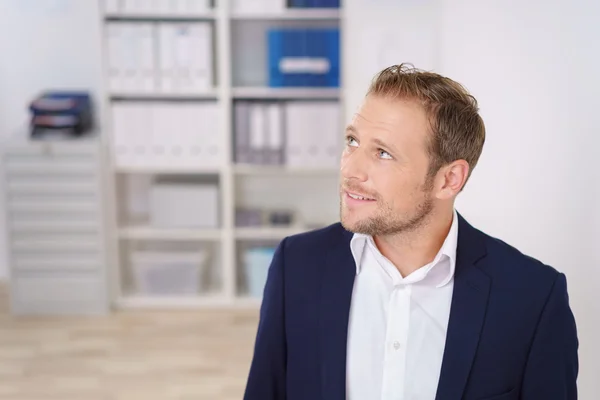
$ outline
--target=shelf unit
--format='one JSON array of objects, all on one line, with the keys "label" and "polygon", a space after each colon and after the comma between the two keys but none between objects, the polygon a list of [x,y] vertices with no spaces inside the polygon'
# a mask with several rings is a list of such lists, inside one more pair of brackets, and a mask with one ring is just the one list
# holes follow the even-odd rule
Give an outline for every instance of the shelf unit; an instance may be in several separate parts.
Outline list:
[{"label": "shelf unit", "polygon": [[[260,101],[335,100],[343,110],[342,88],[338,87],[292,87],[276,88],[251,83],[240,85],[234,79],[235,36],[234,31],[239,24],[298,26],[321,26],[328,23],[343,29],[342,9],[289,9],[277,12],[242,13],[231,10],[231,0],[213,0],[213,10],[194,14],[162,13],[104,12],[104,0],[99,0],[103,16],[104,68],[108,72],[107,24],[113,22],[139,23],[186,22],[211,22],[213,29],[215,87],[201,91],[181,93],[111,90],[107,73],[105,78],[106,92],[104,104],[108,111],[105,126],[111,199],[112,228],[109,235],[113,268],[111,275],[113,305],[119,308],[184,308],[207,307],[257,307],[261,301],[238,290],[240,275],[237,250],[239,241],[267,241],[275,243],[287,236],[308,230],[316,223],[305,225],[300,222],[287,227],[237,227],[235,223],[236,197],[242,195],[252,179],[283,179],[289,184],[304,180],[310,188],[314,179],[327,180],[322,185],[337,194],[337,176],[340,168],[271,166],[257,165],[235,165],[233,158],[234,103],[239,100]],[[114,152],[115,147],[111,106],[116,102],[126,103],[131,101],[146,102],[162,101],[185,102],[213,102],[218,104],[220,145],[226,150],[223,164],[219,168],[151,166],[121,166],[116,163]],[[123,200],[119,188],[120,180],[141,176],[152,177],[157,175],[214,176],[218,178],[220,197],[220,225],[219,229],[159,228],[146,224],[120,220],[118,208]],[[188,244],[196,242],[216,244],[219,252],[218,271],[220,286],[217,290],[196,296],[166,297],[140,295],[128,292],[123,281],[123,253],[128,244],[139,242],[183,242]],[[336,197],[329,205],[334,208],[338,206]],[[324,219],[322,226],[335,220]],[[254,198],[260,197],[260,187]],[[264,189],[270,184],[262,183]]]}]

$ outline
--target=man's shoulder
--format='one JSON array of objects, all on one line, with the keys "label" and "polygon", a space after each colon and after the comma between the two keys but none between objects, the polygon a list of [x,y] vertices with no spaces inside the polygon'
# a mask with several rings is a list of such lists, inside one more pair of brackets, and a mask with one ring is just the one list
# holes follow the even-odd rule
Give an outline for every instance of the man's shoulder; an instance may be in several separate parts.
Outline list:
[{"label": "man's shoulder", "polygon": [[514,282],[519,281],[525,284],[531,283],[535,283],[539,285],[552,285],[560,273],[555,267],[546,263],[540,259],[520,249],[515,245],[504,240],[486,233],[479,231],[484,238],[487,254],[487,262],[483,264],[488,266],[483,268],[495,278]]}]

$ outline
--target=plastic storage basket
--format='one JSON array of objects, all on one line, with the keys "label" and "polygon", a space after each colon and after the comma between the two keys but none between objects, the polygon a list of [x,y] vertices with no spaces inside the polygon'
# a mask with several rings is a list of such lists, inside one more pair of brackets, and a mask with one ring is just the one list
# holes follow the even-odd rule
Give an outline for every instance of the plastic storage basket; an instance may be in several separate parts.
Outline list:
[{"label": "plastic storage basket", "polygon": [[134,285],[139,295],[173,295],[177,296],[186,295],[196,295],[200,292],[202,285],[202,277],[207,255],[203,252],[180,252],[136,251],[131,254],[131,259],[134,276]]}]

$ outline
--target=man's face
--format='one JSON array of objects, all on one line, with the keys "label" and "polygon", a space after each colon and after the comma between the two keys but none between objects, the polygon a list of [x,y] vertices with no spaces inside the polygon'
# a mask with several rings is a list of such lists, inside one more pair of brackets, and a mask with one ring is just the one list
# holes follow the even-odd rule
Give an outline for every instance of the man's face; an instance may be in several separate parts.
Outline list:
[{"label": "man's face", "polygon": [[414,230],[422,225],[434,207],[432,179],[428,179],[429,158],[426,149],[426,143],[430,130],[425,112],[416,102],[385,99],[384,97],[368,96],[353,118],[346,132],[346,144],[341,160],[340,211],[342,224],[349,231],[371,235],[389,235]]}]

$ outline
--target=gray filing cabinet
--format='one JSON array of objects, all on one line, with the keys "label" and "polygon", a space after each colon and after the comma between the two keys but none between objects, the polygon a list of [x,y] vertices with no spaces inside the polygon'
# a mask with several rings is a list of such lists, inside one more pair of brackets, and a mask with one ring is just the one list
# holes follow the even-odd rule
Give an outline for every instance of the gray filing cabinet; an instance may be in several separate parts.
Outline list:
[{"label": "gray filing cabinet", "polygon": [[109,302],[106,254],[103,171],[103,148],[98,138],[65,140],[35,141],[24,139],[10,140],[2,144],[2,167],[4,184],[9,270],[9,287],[11,311],[15,314],[102,314],[109,311]]}]

